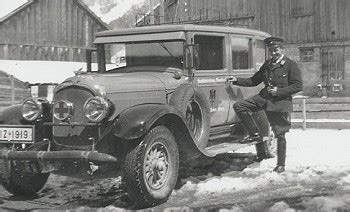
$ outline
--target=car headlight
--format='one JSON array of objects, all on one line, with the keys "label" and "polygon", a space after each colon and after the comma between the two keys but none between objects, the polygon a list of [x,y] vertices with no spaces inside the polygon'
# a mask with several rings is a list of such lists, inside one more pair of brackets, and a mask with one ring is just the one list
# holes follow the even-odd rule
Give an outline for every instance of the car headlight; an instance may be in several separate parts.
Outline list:
[{"label": "car headlight", "polygon": [[85,115],[90,121],[95,122],[99,122],[103,120],[106,116],[108,113],[109,109],[109,105],[107,101],[104,98],[100,97],[90,97],[85,103],[83,108],[84,110]]},{"label": "car headlight", "polygon": [[42,113],[43,105],[42,107],[43,102],[39,99],[31,98],[27,98],[22,105],[22,117],[28,121],[33,121],[37,119]]}]

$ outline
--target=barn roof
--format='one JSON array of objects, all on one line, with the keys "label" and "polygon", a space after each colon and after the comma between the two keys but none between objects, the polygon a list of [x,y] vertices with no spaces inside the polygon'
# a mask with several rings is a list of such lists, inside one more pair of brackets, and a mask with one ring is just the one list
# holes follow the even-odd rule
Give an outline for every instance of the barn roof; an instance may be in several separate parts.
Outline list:
[{"label": "barn roof", "polygon": [[[25,9],[30,5],[39,0],[26,0],[28,1],[24,3],[20,1],[18,7],[9,13],[2,17],[0,15],[0,24],[5,21],[7,20],[19,12]],[[88,13],[98,22],[102,24],[106,29],[110,29],[110,26],[106,23],[91,10],[90,10],[88,6],[80,0],[72,0],[77,2],[81,9],[85,10]]]},{"label": "barn roof", "polygon": [[[3,77],[8,77],[13,76],[14,80],[18,82],[25,83],[24,81],[19,79],[15,76],[8,73],[2,70],[0,70],[0,78]],[[0,87],[1,89],[1,84]]]},{"label": "barn roof", "polygon": [[[17,79],[21,81],[31,83],[31,84],[38,83],[60,83],[66,79],[66,78],[74,76],[74,72],[82,68],[82,71],[86,71],[86,64],[82,62],[53,61],[41,61],[37,60],[33,61],[7,60],[0,60],[0,71],[4,72],[8,75],[12,75]],[[35,74],[33,74],[33,70],[35,70]]]}]

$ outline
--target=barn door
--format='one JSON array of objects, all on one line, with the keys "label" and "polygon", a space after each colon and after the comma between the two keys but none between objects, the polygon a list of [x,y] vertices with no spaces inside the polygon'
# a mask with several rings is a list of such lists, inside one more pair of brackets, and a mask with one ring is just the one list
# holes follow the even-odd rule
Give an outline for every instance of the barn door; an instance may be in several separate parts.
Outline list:
[{"label": "barn door", "polygon": [[323,86],[330,86],[332,83],[337,82],[344,79],[344,49],[342,48],[326,48],[322,49],[321,57],[322,61],[322,82]]}]

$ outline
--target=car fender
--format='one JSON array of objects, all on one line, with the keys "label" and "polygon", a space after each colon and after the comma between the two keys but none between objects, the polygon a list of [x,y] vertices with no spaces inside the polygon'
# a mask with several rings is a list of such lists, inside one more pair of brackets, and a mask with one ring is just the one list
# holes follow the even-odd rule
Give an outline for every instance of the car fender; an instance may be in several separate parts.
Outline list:
[{"label": "car fender", "polygon": [[[44,122],[50,120],[52,116],[45,115],[46,118],[41,120],[42,121],[35,121],[31,122],[26,120],[22,117],[22,104],[18,104],[11,106],[7,107],[0,111],[0,125],[35,125],[35,141],[42,141],[43,138],[47,138],[51,139],[52,137],[52,127],[43,125]],[[47,110],[49,109],[45,109],[45,111]]]},{"label": "car fender", "polygon": [[194,140],[193,133],[189,129],[186,123],[181,114],[174,106],[165,104],[142,104],[129,108],[120,113],[114,121],[113,134],[125,140],[132,140],[140,138],[146,134],[152,127],[158,124],[166,126],[173,134],[175,138],[177,143],[183,160],[192,159],[205,154],[205,152],[201,148],[197,146]]},{"label": "car fender", "polygon": [[133,106],[121,112],[114,121],[114,135],[123,139],[128,140],[135,139],[141,137],[146,134],[146,133],[158,119],[167,115],[171,114],[179,117],[184,122],[182,117],[180,113],[177,109],[170,105],[160,104],[143,104],[141,105]]},{"label": "car fender", "polygon": [[0,111],[0,124],[13,125],[25,124],[27,123],[22,116],[21,110],[22,106],[21,104],[16,104],[18,105],[15,105],[7,107]]}]

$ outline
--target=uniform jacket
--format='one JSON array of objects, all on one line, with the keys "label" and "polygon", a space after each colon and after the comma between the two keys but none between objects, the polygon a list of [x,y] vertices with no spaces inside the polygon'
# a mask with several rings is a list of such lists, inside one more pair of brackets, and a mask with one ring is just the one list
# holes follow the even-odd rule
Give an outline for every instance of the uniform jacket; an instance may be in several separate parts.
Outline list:
[{"label": "uniform jacket", "polygon": [[[293,108],[292,107],[292,95],[302,90],[303,85],[302,80],[301,72],[299,68],[295,62],[285,56],[284,56],[280,62],[276,64],[272,64],[272,59],[267,60],[258,71],[252,77],[248,78],[238,78],[235,84],[241,86],[245,86],[249,87],[256,86],[263,82],[264,82],[265,86],[259,93],[259,94],[253,97],[257,104],[263,107],[266,103],[266,110],[276,112],[291,112]],[[273,96],[267,92],[268,85],[275,87],[277,87],[277,91],[276,96]]]}]

